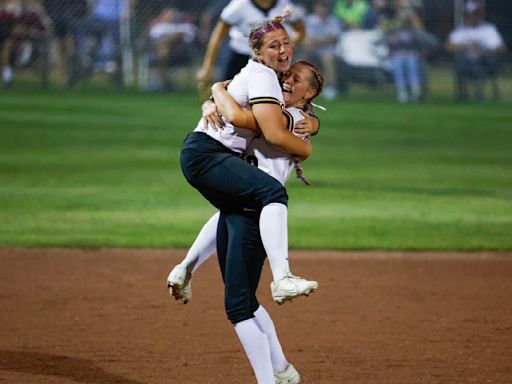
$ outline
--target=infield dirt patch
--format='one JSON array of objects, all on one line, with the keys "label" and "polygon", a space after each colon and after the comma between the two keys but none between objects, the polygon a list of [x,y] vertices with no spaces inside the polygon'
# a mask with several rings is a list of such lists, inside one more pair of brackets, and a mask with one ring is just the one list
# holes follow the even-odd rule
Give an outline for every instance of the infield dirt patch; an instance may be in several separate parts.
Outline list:
[{"label": "infield dirt patch", "polygon": [[[183,255],[181,250],[51,249],[1,249],[0,257],[0,383],[39,383],[52,384],[79,383],[110,384],[173,383],[177,384],[212,383],[246,384],[255,382],[250,366],[223,309],[223,286],[215,257],[208,261],[194,276],[192,301],[187,306],[170,299],[165,284],[167,274]],[[261,302],[273,317],[286,355],[301,373],[304,383],[376,383],[408,384],[413,383],[512,383],[512,254],[466,254],[354,252],[350,253],[293,251],[290,258],[294,273],[319,280],[319,290],[308,298],[301,298],[282,306],[273,303],[269,294],[270,272],[266,264],[259,290]]]}]

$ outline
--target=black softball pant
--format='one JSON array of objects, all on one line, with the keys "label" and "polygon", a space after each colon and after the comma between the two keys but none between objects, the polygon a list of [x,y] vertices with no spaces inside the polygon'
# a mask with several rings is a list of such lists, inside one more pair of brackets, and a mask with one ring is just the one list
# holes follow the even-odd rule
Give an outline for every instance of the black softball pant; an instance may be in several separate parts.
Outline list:
[{"label": "black softball pant", "polygon": [[248,209],[259,211],[265,206],[271,203],[281,203],[287,206],[288,198],[286,188],[274,178],[244,160],[237,154],[203,132],[191,132],[185,140],[181,152],[180,161],[183,173],[189,183],[195,188],[213,205],[221,211],[232,212]]},{"label": "black softball pant", "polygon": [[254,317],[254,312],[260,307],[256,296],[256,292],[260,278],[263,265],[266,256],[261,239],[259,229],[259,212],[245,212],[225,214],[221,211],[217,233],[217,252],[220,269],[225,286],[225,309],[229,320],[234,324]]},{"label": "black softball pant", "polygon": [[235,52],[230,49],[228,54],[228,58],[225,65],[223,72],[223,79],[229,80],[234,78],[234,76],[240,72],[240,70],[246,66],[250,57],[249,55],[245,55],[241,54]]}]

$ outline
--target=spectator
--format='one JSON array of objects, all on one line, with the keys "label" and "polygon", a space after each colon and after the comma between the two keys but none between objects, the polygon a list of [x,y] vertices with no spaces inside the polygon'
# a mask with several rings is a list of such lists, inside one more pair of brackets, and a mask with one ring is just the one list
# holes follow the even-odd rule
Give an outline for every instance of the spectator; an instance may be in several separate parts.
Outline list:
[{"label": "spectator", "polygon": [[423,28],[424,26],[422,16],[423,9],[422,0],[373,0],[373,9],[376,14],[378,27],[383,30],[387,30],[396,27],[398,20],[397,15],[402,15],[407,14],[410,16],[412,23],[415,28]]},{"label": "spectator", "polygon": [[215,0],[210,3],[201,13],[199,20],[198,38],[201,48],[206,48],[215,25],[221,14],[223,9],[226,7],[230,0]]},{"label": "spectator", "polygon": [[402,12],[406,13],[410,15],[412,19],[413,25],[418,28],[423,27],[423,19],[422,21],[423,13],[423,0],[395,0],[396,8],[398,12]]},{"label": "spectator", "polygon": [[[221,76],[222,79],[231,79],[246,65],[250,55],[250,48],[248,44],[248,38],[251,26],[259,22],[273,18],[279,15],[283,15],[286,7],[290,5],[289,0],[232,0],[223,10],[219,19],[212,33],[208,43],[202,66],[197,75],[198,87],[201,92],[204,92],[212,81],[214,67],[220,46],[229,33],[229,45],[230,51],[228,60]],[[304,38],[305,32],[305,28],[301,18],[293,15],[289,21],[296,33],[293,39],[293,44],[299,44]]]},{"label": "spectator", "polygon": [[425,80],[422,55],[428,47],[436,46],[436,39],[423,30],[421,21],[412,9],[407,9],[401,8],[397,14],[395,23],[389,21],[387,30],[385,30],[385,38],[389,51],[389,59],[391,66],[397,95],[399,103],[416,102],[422,98]]},{"label": "spectator", "polygon": [[41,41],[44,37],[47,30],[45,16],[42,8],[37,3],[27,0],[7,0],[0,10],[0,33],[1,55],[2,79],[5,86],[11,86],[14,77],[13,64],[17,61],[22,65],[27,65],[32,58],[33,50],[33,44]]},{"label": "spectator", "polygon": [[100,70],[113,75],[114,82],[118,86],[122,86],[121,49],[121,21],[129,19],[134,0],[96,0],[92,9],[92,14],[90,18],[85,21],[78,35],[77,48],[78,59],[75,63],[73,77],[70,85],[72,86],[83,76],[89,76],[95,70]]},{"label": "spectator", "polygon": [[56,41],[56,48],[57,58],[56,67],[60,78],[69,80],[68,75],[68,62],[72,56],[75,49],[75,39],[78,26],[86,16],[88,9],[87,0],[43,0],[43,5],[47,14],[51,20],[53,25],[53,31]]},{"label": "spectator", "polygon": [[[506,50],[503,40],[496,27],[492,24],[484,21],[484,10],[481,4],[475,1],[470,1],[465,5],[464,20],[464,24],[458,27],[450,33],[447,44],[448,51],[454,54],[455,85],[456,97],[460,102],[469,99],[469,91],[468,86],[473,86],[475,99],[479,101],[483,99],[484,84],[486,79],[490,77],[494,78],[497,72],[498,66],[498,55]],[[494,84],[495,97],[498,97],[497,83]]]},{"label": "spectator", "polygon": [[367,1],[368,0],[337,0],[335,7],[335,13],[341,20],[345,29],[373,29],[376,25],[376,18],[372,9]]},{"label": "spectator", "polygon": [[342,31],[342,25],[339,19],[331,13],[331,3],[327,0],[320,0],[314,2],[311,14],[307,16],[305,20],[306,30],[306,36],[303,46],[305,56],[311,61],[316,62],[318,59],[321,64],[326,86],[323,92],[324,97],[329,100],[334,99],[337,93],[336,88],[336,58],[335,54],[336,44]]},{"label": "spectator", "polygon": [[169,65],[178,62],[185,62],[191,59],[187,49],[196,38],[197,34],[197,27],[192,23],[183,21],[179,21],[179,13],[176,9],[168,8],[164,8],[154,21],[150,27],[149,36],[157,57],[157,63],[161,89],[165,91],[172,91],[173,87],[171,82],[168,78]]}]

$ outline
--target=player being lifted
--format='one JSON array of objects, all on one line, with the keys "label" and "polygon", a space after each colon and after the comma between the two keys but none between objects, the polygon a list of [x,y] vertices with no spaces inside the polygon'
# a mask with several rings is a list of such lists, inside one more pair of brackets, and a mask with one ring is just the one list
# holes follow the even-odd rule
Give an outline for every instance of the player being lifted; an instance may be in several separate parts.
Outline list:
[{"label": "player being lifted", "polygon": [[[282,77],[283,96],[286,107],[283,111],[283,124],[288,130],[293,130],[294,134],[307,140],[311,134],[315,134],[317,129],[312,128],[310,124],[296,125],[297,122],[303,121],[308,112],[312,111],[311,101],[320,94],[323,84],[323,78],[317,67],[306,61],[297,61]],[[191,285],[190,278],[200,265],[216,252],[216,237],[219,213],[215,213],[203,227],[183,261],[170,272],[167,282],[172,296],[186,303],[191,299]],[[303,177],[299,162],[260,136],[252,140],[244,154],[246,158],[260,169],[284,184],[295,167],[297,177],[307,183]],[[236,126],[257,129],[258,125],[251,110],[242,109],[229,94],[226,89],[227,82],[220,82],[213,85],[212,92],[216,106],[224,119]],[[290,295],[277,288],[274,280],[271,284],[273,299],[280,304],[299,295]],[[317,288],[317,283],[311,282],[301,294],[306,295]]]}]

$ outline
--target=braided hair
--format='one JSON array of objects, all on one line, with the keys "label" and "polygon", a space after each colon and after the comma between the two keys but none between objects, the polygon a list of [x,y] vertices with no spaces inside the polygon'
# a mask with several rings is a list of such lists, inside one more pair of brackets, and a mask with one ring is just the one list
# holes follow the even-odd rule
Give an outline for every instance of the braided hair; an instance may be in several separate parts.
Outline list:
[{"label": "braided hair", "polygon": [[304,60],[299,60],[293,64],[300,64],[306,66],[310,70],[312,75],[310,79],[310,86],[317,91],[314,96],[307,100],[305,105],[303,109],[307,112],[312,112],[313,108],[311,104],[314,99],[315,98],[320,95],[321,92],[324,85],[324,79],[318,67],[312,63],[308,61]]}]

